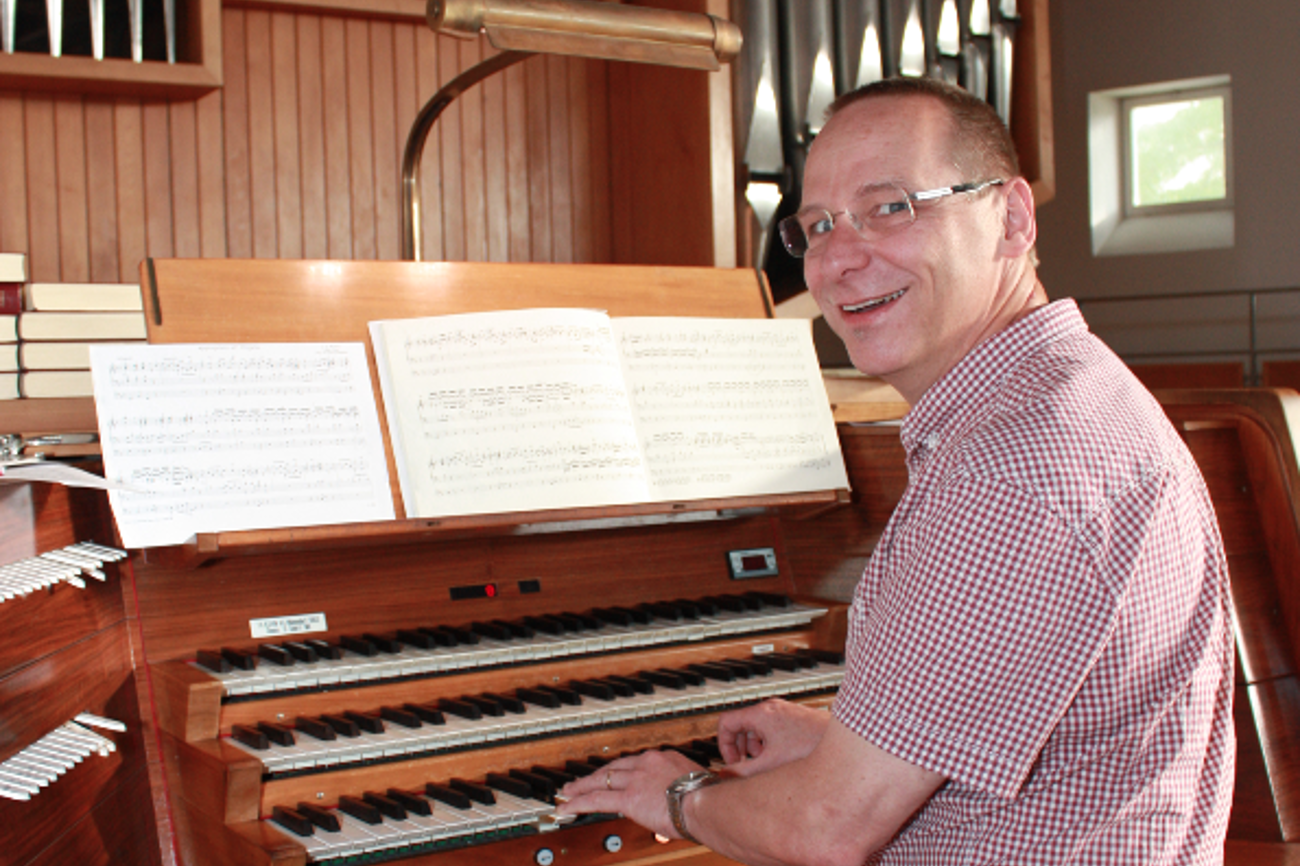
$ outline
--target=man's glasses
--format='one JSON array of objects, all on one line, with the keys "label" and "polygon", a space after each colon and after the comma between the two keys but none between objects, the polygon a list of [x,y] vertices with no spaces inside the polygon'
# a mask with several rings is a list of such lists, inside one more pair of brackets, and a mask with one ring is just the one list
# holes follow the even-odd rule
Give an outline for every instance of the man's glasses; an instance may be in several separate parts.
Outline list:
[{"label": "man's glasses", "polygon": [[821,209],[807,209],[781,220],[778,226],[783,244],[791,255],[797,258],[820,253],[828,242],[838,217],[847,217],[849,223],[864,240],[873,241],[895,233],[913,224],[916,219],[916,205],[961,193],[973,195],[989,187],[1003,184],[1006,179],[993,179],[912,193],[895,184],[885,184],[869,188],[858,196],[850,208],[834,213]]}]

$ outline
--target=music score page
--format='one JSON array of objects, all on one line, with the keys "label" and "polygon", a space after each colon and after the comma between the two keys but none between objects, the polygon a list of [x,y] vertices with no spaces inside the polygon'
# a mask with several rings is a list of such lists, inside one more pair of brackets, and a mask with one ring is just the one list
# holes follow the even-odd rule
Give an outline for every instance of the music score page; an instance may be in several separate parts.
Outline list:
[{"label": "music score page", "polygon": [[139,492],[110,490],[110,501],[123,543],[128,549],[183,544],[197,533],[336,524],[394,519],[394,512],[383,445],[364,344],[274,344],[104,345],[91,348],[92,375],[106,477]]},{"label": "music score page", "polygon": [[753,319],[645,318],[613,319],[595,310],[545,309],[466,314],[369,323],[407,516],[433,517],[842,489],[849,485],[807,321]]}]

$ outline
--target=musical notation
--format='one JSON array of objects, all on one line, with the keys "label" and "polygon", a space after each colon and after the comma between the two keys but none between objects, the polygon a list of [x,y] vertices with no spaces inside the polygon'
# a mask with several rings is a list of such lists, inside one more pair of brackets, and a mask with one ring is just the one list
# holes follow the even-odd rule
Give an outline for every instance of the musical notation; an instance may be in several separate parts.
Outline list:
[{"label": "musical notation", "polygon": [[131,487],[109,495],[125,546],[142,547],[183,543],[195,533],[392,519],[393,509],[368,364],[362,344],[272,344],[145,346],[127,344],[94,348],[92,364],[106,475]]}]

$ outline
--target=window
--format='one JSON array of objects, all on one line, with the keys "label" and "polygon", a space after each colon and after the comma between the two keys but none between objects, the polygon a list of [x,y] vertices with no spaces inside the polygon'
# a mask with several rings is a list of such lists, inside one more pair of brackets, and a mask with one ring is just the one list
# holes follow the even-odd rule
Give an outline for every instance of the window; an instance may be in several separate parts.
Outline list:
[{"label": "window", "polygon": [[1095,92],[1089,95],[1090,204],[1094,254],[1100,256],[1232,247],[1234,240],[1230,81],[1226,75],[1207,78]]}]

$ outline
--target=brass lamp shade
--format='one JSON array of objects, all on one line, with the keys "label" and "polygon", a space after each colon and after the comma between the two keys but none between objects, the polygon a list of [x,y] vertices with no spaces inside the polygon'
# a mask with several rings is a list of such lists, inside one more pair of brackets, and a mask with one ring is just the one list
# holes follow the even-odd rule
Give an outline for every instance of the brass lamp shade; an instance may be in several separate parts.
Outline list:
[{"label": "brass lamp shade", "polygon": [[497,50],[554,54],[712,70],[733,59],[740,51],[743,34],[735,24],[706,14],[670,11],[589,0],[428,0],[427,23],[436,32],[473,39],[483,33]]}]

